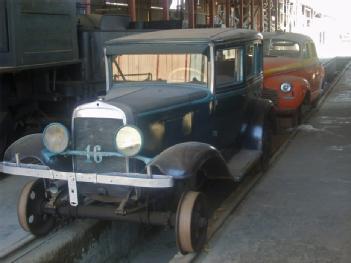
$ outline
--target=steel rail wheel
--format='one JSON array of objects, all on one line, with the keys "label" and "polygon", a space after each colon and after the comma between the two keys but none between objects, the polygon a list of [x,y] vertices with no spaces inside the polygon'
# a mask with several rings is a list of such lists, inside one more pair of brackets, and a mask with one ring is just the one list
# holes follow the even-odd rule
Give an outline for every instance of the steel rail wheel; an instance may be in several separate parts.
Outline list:
[{"label": "steel rail wheel", "polygon": [[183,193],[178,205],[176,216],[176,229],[175,227],[177,247],[182,254],[200,251],[204,245],[206,241],[207,236],[208,218],[208,211],[207,207],[206,200],[203,194],[199,192],[189,191],[184,193]]},{"label": "steel rail wheel", "polygon": [[42,207],[44,203],[48,201],[48,197],[44,187],[44,182],[41,178],[27,183],[22,190],[18,202],[17,211],[19,223],[24,230],[33,234],[37,236],[41,236],[46,234],[50,232],[55,225],[55,219],[52,215],[44,214],[42,211]]}]

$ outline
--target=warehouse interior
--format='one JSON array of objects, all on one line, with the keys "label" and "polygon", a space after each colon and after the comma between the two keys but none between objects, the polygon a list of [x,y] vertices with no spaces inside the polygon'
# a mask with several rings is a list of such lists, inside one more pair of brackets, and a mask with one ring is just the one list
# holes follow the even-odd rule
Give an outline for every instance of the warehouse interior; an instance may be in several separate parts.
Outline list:
[{"label": "warehouse interior", "polygon": [[0,262],[66,262],[70,263],[155,262],[230,262],[247,263],[296,262],[351,263],[351,192],[350,188],[351,120],[351,36],[348,0],[323,1],[315,0],[0,0]]}]

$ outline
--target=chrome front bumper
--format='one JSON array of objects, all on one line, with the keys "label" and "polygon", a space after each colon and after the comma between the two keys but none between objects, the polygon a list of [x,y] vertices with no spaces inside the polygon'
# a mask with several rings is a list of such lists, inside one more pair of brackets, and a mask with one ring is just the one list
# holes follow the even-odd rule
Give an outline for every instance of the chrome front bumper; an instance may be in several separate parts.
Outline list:
[{"label": "chrome front bumper", "polygon": [[159,175],[132,173],[122,173],[118,172],[98,174],[96,173],[86,173],[64,172],[53,170],[47,166],[43,165],[15,163],[9,162],[2,162],[0,165],[0,172],[7,174],[41,178],[56,180],[64,180],[68,182],[68,187],[71,206],[78,206],[77,182],[83,182],[99,184],[105,184],[123,186],[128,186],[146,188],[168,188],[173,187],[174,184],[173,177],[165,175]]}]

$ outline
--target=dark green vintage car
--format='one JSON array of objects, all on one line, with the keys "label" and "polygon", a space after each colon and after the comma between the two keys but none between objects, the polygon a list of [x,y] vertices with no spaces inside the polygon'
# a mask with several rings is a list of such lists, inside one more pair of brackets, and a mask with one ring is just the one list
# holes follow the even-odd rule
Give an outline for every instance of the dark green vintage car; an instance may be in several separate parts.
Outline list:
[{"label": "dark green vintage car", "polygon": [[49,124],[42,133],[26,136],[11,145],[5,154],[5,160],[0,165],[0,172],[40,178],[27,184],[22,191],[18,207],[19,220],[22,227],[35,235],[43,235],[51,231],[58,217],[76,217],[134,221],[175,227],[177,245],[182,253],[198,251],[205,243],[208,218],[206,200],[201,192],[201,187],[205,180],[226,177],[239,182],[245,174],[246,168],[256,162],[266,163],[270,152],[271,132],[274,125],[274,115],[272,102],[260,98],[262,86],[262,36],[254,31],[227,29],[190,29],[151,32],[128,36],[108,42],[105,49],[106,61],[106,95],[96,101],[79,106],[74,110],[70,130],[60,123]]}]

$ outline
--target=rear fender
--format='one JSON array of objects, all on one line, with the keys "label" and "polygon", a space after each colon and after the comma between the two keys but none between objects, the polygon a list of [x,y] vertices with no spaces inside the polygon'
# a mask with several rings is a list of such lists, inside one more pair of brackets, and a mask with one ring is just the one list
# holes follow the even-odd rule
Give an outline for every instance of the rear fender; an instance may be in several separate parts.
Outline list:
[{"label": "rear fender", "polygon": [[164,174],[172,176],[176,179],[181,179],[188,178],[197,174],[200,169],[206,169],[205,173],[209,178],[216,174],[220,176],[227,176],[230,174],[224,159],[217,149],[208,144],[197,142],[187,142],[175,145],[165,150],[155,157],[149,165],[152,168],[156,167],[158,169]]},{"label": "rear fender", "polygon": [[257,150],[261,150],[262,147],[263,131],[265,123],[271,127],[273,131],[277,131],[276,115],[273,104],[270,100],[260,99],[254,99],[249,102],[248,112],[246,113],[248,114],[247,118],[248,122],[244,124],[243,131],[244,129],[244,134],[242,144],[243,148]]}]

